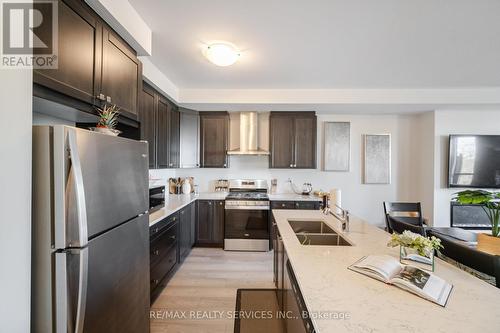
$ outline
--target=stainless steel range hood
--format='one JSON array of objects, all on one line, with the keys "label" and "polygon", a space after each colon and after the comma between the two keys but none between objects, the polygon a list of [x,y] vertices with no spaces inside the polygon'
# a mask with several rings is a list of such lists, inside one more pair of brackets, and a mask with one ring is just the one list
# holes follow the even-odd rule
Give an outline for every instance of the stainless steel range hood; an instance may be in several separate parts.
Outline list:
[{"label": "stainless steel range hood", "polygon": [[[232,115],[231,119],[235,119],[239,114],[239,126],[237,125],[237,121],[231,122],[236,124],[232,126],[230,125],[230,146],[232,149],[228,151],[228,155],[269,155],[268,144],[269,146],[269,133],[267,128],[261,128],[263,125],[268,127],[268,115],[260,114],[256,112],[240,112]],[[239,144],[235,142],[239,137]]]}]

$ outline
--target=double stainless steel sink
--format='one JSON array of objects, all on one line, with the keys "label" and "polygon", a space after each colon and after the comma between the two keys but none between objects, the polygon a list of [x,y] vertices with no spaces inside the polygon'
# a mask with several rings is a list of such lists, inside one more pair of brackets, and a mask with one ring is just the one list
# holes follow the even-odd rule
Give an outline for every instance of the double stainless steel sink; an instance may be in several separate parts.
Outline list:
[{"label": "double stainless steel sink", "polygon": [[349,242],[330,227],[322,221],[308,220],[310,221],[302,220],[288,220],[289,223],[299,241],[303,245],[314,245],[337,246],[352,246]]}]

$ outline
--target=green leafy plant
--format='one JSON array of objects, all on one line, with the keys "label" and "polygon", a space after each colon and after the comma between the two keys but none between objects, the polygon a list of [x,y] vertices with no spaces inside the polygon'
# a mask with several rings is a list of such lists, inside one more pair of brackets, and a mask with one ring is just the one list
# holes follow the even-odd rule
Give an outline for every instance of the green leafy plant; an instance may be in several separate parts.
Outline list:
[{"label": "green leafy plant", "polygon": [[390,240],[387,245],[391,247],[402,246],[412,248],[416,250],[418,254],[424,256],[428,256],[433,250],[437,250],[444,247],[441,244],[441,240],[433,236],[429,238],[420,235],[407,230],[401,234],[393,233]]},{"label": "green leafy plant", "polygon": [[102,127],[111,129],[115,129],[116,126],[118,122],[119,111],[120,109],[115,105],[105,105],[102,109],[97,107],[97,111],[100,117],[96,127]]},{"label": "green leafy plant", "polygon": [[500,192],[494,192],[483,190],[467,190],[458,192],[453,199],[461,204],[476,204],[481,205],[488,217],[492,226],[492,236],[496,237],[500,237],[500,228],[499,224],[500,216]]}]

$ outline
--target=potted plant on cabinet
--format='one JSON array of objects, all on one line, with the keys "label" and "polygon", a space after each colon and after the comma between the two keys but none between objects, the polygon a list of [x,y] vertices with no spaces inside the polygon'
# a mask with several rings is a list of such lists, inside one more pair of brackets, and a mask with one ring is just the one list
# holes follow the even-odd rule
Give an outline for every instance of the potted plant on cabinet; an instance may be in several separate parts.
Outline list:
[{"label": "potted plant on cabinet", "polygon": [[478,234],[478,244],[477,249],[491,254],[500,255],[500,228],[499,224],[500,218],[500,192],[494,192],[483,190],[466,190],[457,193],[454,199],[461,204],[474,204],[481,205],[488,217],[492,226],[491,235],[483,233]]},{"label": "potted plant on cabinet", "polygon": [[109,135],[118,136],[121,132],[115,128],[118,122],[119,108],[115,105],[106,105],[102,108],[96,108],[99,116],[99,120],[96,127],[90,128],[91,130],[105,134]]}]

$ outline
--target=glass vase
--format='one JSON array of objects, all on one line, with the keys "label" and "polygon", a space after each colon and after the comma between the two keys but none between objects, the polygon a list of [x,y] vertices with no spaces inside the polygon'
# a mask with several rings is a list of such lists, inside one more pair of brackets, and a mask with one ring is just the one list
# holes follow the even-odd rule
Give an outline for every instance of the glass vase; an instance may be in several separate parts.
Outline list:
[{"label": "glass vase", "polygon": [[430,251],[424,255],[419,254],[417,250],[413,248],[402,246],[400,246],[400,262],[405,265],[408,265],[419,268],[429,271],[434,272],[434,251]]}]

